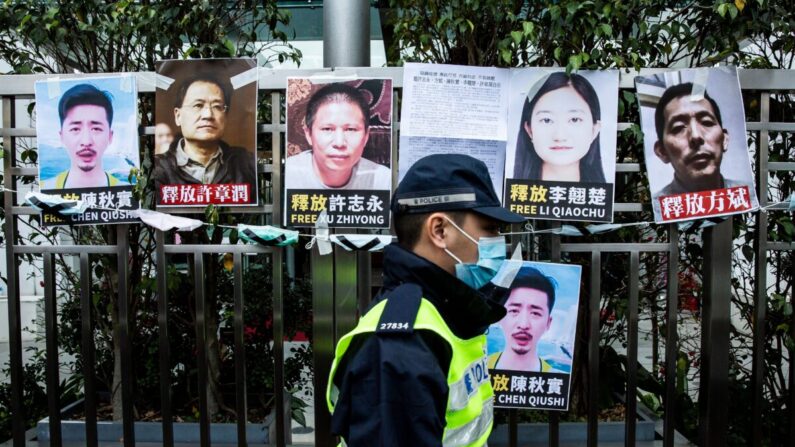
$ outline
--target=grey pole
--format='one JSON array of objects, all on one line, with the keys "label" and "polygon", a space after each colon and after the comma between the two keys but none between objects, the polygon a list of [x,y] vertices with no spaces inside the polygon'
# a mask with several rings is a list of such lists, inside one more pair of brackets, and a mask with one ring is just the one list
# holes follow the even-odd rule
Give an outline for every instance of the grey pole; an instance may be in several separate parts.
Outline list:
[{"label": "grey pole", "polygon": [[[325,399],[325,394],[337,336],[337,332],[351,329],[355,323],[358,284],[356,272],[358,264],[365,261],[369,267],[369,256],[360,254],[337,253],[333,256],[320,256],[317,249],[312,249],[311,266],[313,289],[313,326],[314,342],[313,351],[315,399],[315,447],[330,447],[337,443],[331,437],[331,423]],[[323,4],[323,50],[325,67],[370,67],[370,6],[368,0],[325,0]]]},{"label": "grey pole", "polygon": [[323,45],[324,67],[368,67],[370,63],[370,8],[368,0],[325,0],[323,4],[324,20]]}]

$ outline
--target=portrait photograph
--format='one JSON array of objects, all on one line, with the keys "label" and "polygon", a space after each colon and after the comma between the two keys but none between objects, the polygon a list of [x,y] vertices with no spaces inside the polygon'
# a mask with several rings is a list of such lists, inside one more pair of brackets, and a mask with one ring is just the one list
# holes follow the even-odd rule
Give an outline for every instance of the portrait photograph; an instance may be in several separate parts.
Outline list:
[{"label": "portrait photograph", "polygon": [[255,59],[239,58],[223,59],[168,60],[157,62],[156,89],[154,180],[157,191],[157,206],[205,206],[211,204],[226,206],[256,205],[258,199],[256,141],[256,117],[258,86],[257,66]]},{"label": "portrait photograph", "polygon": [[287,93],[287,148],[285,174],[285,187],[289,190],[373,190],[390,191],[392,186],[391,161],[392,115],[392,81],[388,79],[361,79],[343,82],[302,78],[288,78]]},{"label": "portrait photograph", "polygon": [[546,372],[571,373],[579,300],[581,266],[575,265],[524,261],[510,285],[510,291],[504,303],[507,313],[501,321],[490,326],[487,334],[490,369],[529,372]]},{"label": "portrait photograph", "polygon": [[567,74],[563,71],[540,68],[512,69],[511,84],[513,88],[509,97],[508,142],[506,152],[506,177],[516,179],[595,183],[614,183],[616,154],[617,104],[618,73],[614,71],[583,71]]},{"label": "portrait photograph", "polygon": [[36,132],[38,148],[40,190],[63,193],[83,188],[106,188],[131,185],[136,179],[130,177],[130,169],[140,167],[139,157],[136,84],[134,77],[127,75],[89,77],[77,79],[52,79],[35,82],[36,114]]},{"label": "portrait photograph", "polygon": [[635,78],[644,138],[644,154],[655,221],[664,222],[691,220],[697,218],[742,213],[758,208],[746,133],[745,118],[739,81],[735,67],[720,67],[707,69],[692,69],[668,72]]}]

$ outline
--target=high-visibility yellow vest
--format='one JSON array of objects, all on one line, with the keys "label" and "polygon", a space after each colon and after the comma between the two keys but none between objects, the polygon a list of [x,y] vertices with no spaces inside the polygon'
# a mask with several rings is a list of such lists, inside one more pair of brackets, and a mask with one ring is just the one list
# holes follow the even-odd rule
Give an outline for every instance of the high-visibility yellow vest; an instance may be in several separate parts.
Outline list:
[{"label": "high-visibility yellow vest", "polygon": [[[442,337],[451,346],[452,358],[448,370],[447,383],[449,390],[445,418],[445,427],[442,443],[444,447],[463,446],[485,446],[493,424],[493,405],[494,395],[487,366],[486,345],[486,336],[482,335],[466,340],[456,337],[449,328],[435,307],[427,300],[422,297],[413,326],[413,330],[430,330]],[[342,337],[337,344],[326,395],[329,410],[333,414],[339,391],[334,384],[334,375],[352,340],[357,335],[376,332],[380,324],[402,324],[398,322],[383,323],[381,318],[389,298],[377,304],[361,318],[356,328]]]}]

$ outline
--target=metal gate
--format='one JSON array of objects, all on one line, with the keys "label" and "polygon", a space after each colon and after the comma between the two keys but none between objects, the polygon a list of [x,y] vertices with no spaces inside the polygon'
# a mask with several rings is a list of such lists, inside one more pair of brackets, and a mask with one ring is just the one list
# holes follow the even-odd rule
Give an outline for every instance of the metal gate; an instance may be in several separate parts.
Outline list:
[{"label": "metal gate", "polygon": [[[1,134],[4,154],[4,194],[6,267],[9,313],[12,413],[23,415],[22,383],[23,379],[20,304],[20,263],[22,255],[34,255],[43,259],[48,398],[51,445],[61,445],[58,359],[54,256],[68,255],[77,258],[81,289],[85,391],[85,427],[88,445],[97,445],[96,430],[97,422],[93,362],[94,348],[90,333],[91,309],[90,305],[91,257],[101,254],[117,257],[119,341],[121,346],[121,380],[123,403],[123,445],[135,444],[129,321],[127,301],[129,282],[127,255],[130,248],[127,224],[116,227],[116,245],[19,245],[19,219],[36,212],[23,204],[14,191],[21,176],[37,176],[37,168],[18,166],[18,138],[35,136],[35,129],[16,126],[18,101],[32,99],[34,81],[45,76],[0,76],[3,121]],[[579,359],[587,368],[587,445],[596,446],[599,428],[598,411],[600,304],[604,258],[617,254],[624,257],[629,272],[627,300],[627,396],[636,396],[637,384],[640,257],[656,252],[667,261],[665,363],[672,366],[677,360],[678,283],[680,238],[676,225],[668,225],[666,243],[626,242],[561,240],[561,236],[545,235],[532,238],[528,256],[560,261],[563,256],[585,256],[589,296],[587,304],[587,351]],[[277,391],[274,445],[285,446],[290,422],[285,416],[283,363],[284,359],[284,294],[281,278],[285,249],[243,245],[181,245],[165,243],[165,234],[156,232],[159,346],[160,364],[170,365],[166,280],[168,257],[177,254],[186,254],[194,274],[196,328],[199,389],[207,389],[206,315],[204,288],[205,255],[232,253],[234,268],[234,351],[244,353],[243,302],[254,297],[242,296],[242,267],[245,254],[263,253],[269,256],[273,271],[273,334],[276,365],[274,383]],[[703,232],[704,284],[701,336],[700,443],[704,445],[726,445],[730,332],[730,304],[732,268],[732,218]],[[315,445],[334,445],[329,433],[330,420],[323,398],[336,340],[355,325],[356,317],[368,305],[373,278],[370,253],[336,251],[333,255],[320,256],[315,249],[311,256],[314,349]],[[260,176],[268,177],[274,192],[259,205],[227,212],[264,214],[269,222],[281,223],[284,116],[283,96],[287,76],[354,73],[361,77],[392,77],[396,101],[403,83],[401,68],[358,68],[339,70],[260,70],[259,87],[262,94],[270,95],[272,107],[268,121],[257,125],[260,136],[270,134],[272,162],[260,169]],[[783,70],[740,70],[741,87],[760,102],[759,120],[747,122],[748,132],[758,132],[756,172],[761,206],[766,206],[771,171],[795,171],[795,162],[768,160],[769,132],[795,132],[795,122],[770,122],[770,94],[795,91],[795,72]],[[762,445],[761,402],[764,398],[762,377],[767,291],[766,258],[771,251],[791,251],[795,246],[792,242],[770,242],[760,230],[754,249],[756,256],[753,344],[753,396],[751,417],[754,445]],[[665,369],[665,410],[661,432],[666,447],[675,444],[674,421],[675,368]],[[173,416],[169,396],[169,371],[165,365],[160,370],[164,445],[173,445]],[[257,386],[246,381],[244,355],[235,356],[236,386],[236,410],[246,415],[246,386]],[[199,393],[199,445],[211,445],[206,393]],[[25,445],[24,417],[13,417],[13,446]],[[648,203],[615,203],[616,217],[640,212]],[[560,426],[556,412],[550,412],[549,445],[559,445]],[[510,446],[519,445],[516,409],[508,412]],[[154,92],[153,73],[137,73],[140,94]],[[636,418],[627,417],[625,423],[626,445],[635,445]],[[641,172],[640,162],[617,163],[617,176]],[[795,428],[795,393],[788,394],[788,426]],[[237,443],[246,445],[246,418],[237,419]],[[633,74],[621,74],[620,89],[633,90]],[[398,122],[393,127],[393,156],[397,160]],[[626,414],[635,415],[636,398],[626,401]],[[760,229],[767,226],[767,214],[761,211],[756,218]],[[154,126],[141,128],[142,135],[153,135]],[[790,390],[795,370],[790,356]],[[185,210],[169,209],[165,212],[180,213]],[[630,124],[619,123],[619,132]],[[393,179],[398,165],[393,163]],[[795,337],[795,323],[790,330]]]}]

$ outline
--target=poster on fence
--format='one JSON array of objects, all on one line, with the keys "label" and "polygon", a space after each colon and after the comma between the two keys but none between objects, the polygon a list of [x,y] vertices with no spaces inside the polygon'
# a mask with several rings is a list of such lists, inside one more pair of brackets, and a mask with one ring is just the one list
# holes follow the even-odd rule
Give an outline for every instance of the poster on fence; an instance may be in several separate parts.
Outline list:
[{"label": "poster on fence", "polygon": [[287,150],[285,166],[285,201],[284,224],[295,227],[313,227],[321,212],[325,210],[328,226],[332,228],[389,228],[389,207],[392,185],[391,157],[392,125],[392,79],[361,79],[340,81],[332,78],[287,78]]},{"label": "poster on fence", "polygon": [[111,76],[61,79],[55,78],[35,82],[36,115],[36,131],[38,151],[40,191],[44,193],[57,195],[70,200],[81,200],[89,205],[86,212],[66,217],[46,212],[42,214],[42,224],[46,226],[136,222],[133,211],[139,207],[132,192],[135,181],[135,169],[140,168],[139,157],[137,113],[137,95],[135,79],[133,75],[115,75]]},{"label": "poster on fence", "polygon": [[655,221],[659,223],[683,221],[749,212],[759,207],[754,185],[754,180],[746,138],[745,116],[738,76],[735,67],[717,67],[666,72],[655,75],[635,77],[635,82],[640,108],[642,129],[644,134],[644,151]]},{"label": "poster on fence", "polygon": [[495,278],[495,283],[502,283],[504,274],[516,274],[510,284],[510,291],[504,303],[507,313],[503,319],[489,327],[487,335],[488,344],[488,367],[495,395],[495,407],[558,410],[564,411],[568,409],[580,291],[581,266],[573,265],[524,261],[518,271],[508,261]]},{"label": "poster on fence", "polygon": [[510,71],[496,68],[432,64],[407,63],[404,67],[399,156],[399,176],[400,180],[416,161],[428,155],[443,153],[458,153],[472,156],[484,162],[488,167],[495,191],[502,191],[506,140],[507,92]]},{"label": "poster on fence", "polygon": [[616,157],[617,122],[618,72],[614,70],[584,71],[568,74],[558,69],[527,68],[511,70],[508,122],[508,140],[505,163],[506,180],[503,203],[506,208],[530,218],[576,221],[612,222]]},{"label": "poster on fence", "polygon": [[256,205],[258,201],[256,139],[256,119],[258,84],[258,73],[255,59],[231,58],[225,59],[166,60],[156,62],[156,140],[154,170],[157,206],[191,207],[211,205],[226,206]]}]

